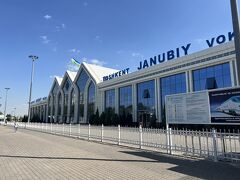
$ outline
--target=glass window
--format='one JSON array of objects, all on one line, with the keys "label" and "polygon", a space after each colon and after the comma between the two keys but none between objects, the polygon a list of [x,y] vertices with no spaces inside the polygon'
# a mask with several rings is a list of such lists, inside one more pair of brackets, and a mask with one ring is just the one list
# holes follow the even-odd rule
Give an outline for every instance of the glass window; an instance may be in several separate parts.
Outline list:
[{"label": "glass window", "polygon": [[[224,63],[226,64],[222,64],[208,67],[196,70],[193,71],[193,83],[194,91],[198,91],[208,89],[215,89],[219,88],[230,87],[231,86],[231,82],[230,69],[229,63]],[[198,72],[200,72],[199,76],[198,73]],[[205,73],[206,71],[206,75]]]},{"label": "glass window", "polygon": [[109,90],[105,91],[105,110],[109,109],[110,111],[115,112],[115,90],[113,89],[111,90]]},{"label": "glass window", "polygon": [[71,101],[70,112],[70,116],[73,117],[74,115],[75,99],[75,93],[74,89],[72,89],[71,96]]},{"label": "glass window", "polygon": [[[162,116],[162,120],[165,120],[165,96],[168,95],[172,94],[185,93],[186,91],[186,80],[185,73],[180,73],[182,74],[171,75],[173,76],[164,77],[160,79],[160,88],[161,100]],[[200,74],[206,74],[206,71],[195,71],[194,74],[197,77],[199,77]],[[168,80],[173,80],[168,83],[163,83],[166,81],[170,81]]]},{"label": "glass window", "polygon": [[128,124],[132,122],[132,86],[125,86],[127,87],[123,87],[119,88],[119,114],[121,118],[121,124]]},{"label": "glass window", "polygon": [[61,110],[62,98],[61,93],[59,93],[58,98],[58,115],[61,115]]},{"label": "glass window", "polygon": [[[156,125],[155,105],[155,80],[152,80],[148,81],[140,83],[137,84],[137,117],[138,123],[142,125],[144,127],[155,127]],[[168,83],[166,80],[164,83]],[[169,79],[170,81],[174,79]]]},{"label": "glass window", "polygon": [[79,116],[82,118],[84,115],[84,92],[86,84],[89,78],[89,77],[85,71],[83,70],[82,70],[79,76],[77,81],[77,85],[79,90]]},{"label": "glass window", "polygon": [[88,116],[88,122],[90,117],[91,118],[92,115],[94,115],[95,101],[95,86],[93,82],[91,82],[88,89],[88,114],[87,118]]}]

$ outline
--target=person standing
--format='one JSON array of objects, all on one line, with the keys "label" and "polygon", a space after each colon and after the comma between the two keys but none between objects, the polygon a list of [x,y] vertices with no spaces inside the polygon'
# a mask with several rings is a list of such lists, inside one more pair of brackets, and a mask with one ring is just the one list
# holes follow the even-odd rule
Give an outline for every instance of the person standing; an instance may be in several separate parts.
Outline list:
[{"label": "person standing", "polygon": [[18,127],[18,125],[16,121],[14,123],[14,131],[16,134]]}]

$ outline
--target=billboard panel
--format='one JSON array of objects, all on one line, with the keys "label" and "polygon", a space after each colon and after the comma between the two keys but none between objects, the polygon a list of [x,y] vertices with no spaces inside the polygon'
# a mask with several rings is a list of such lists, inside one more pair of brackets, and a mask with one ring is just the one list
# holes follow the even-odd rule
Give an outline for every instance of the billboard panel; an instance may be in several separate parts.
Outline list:
[{"label": "billboard panel", "polygon": [[211,115],[211,123],[227,123],[225,124],[232,123],[240,123],[240,88],[236,88],[234,89],[220,90],[214,91],[210,91],[209,94],[210,107]]}]

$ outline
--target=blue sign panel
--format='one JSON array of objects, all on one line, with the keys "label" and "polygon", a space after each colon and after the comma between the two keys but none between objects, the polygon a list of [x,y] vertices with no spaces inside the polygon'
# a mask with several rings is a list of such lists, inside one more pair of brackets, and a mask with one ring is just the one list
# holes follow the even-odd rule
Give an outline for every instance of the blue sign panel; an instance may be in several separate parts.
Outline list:
[{"label": "blue sign panel", "polygon": [[115,73],[111,74],[107,76],[105,76],[103,77],[103,81],[106,81],[114,78],[119,77],[121,76],[129,73],[129,68],[126,68],[126,69],[119,71]]}]

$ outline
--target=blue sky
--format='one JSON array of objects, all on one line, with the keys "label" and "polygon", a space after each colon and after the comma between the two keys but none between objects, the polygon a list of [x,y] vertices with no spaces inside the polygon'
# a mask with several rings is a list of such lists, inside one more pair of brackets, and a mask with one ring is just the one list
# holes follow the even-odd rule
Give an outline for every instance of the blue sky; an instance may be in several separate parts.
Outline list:
[{"label": "blue sky", "polygon": [[188,43],[192,43],[190,53],[198,51],[207,48],[205,40],[220,34],[227,34],[232,28],[230,6],[230,0],[125,0],[43,0],[39,1],[27,0],[1,0],[0,7],[0,20],[1,24],[0,33],[0,54],[1,68],[0,75],[1,79],[0,88],[0,104],[2,104],[0,111],[3,111],[5,98],[5,87],[9,87],[7,112],[11,113],[16,106],[17,111],[17,115],[22,115],[27,113],[27,106],[29,90],[31,67],[31,60],[27,57],[31,54],[38,55],[39,59],[35,64],[35,76],[33,86],[33,99],[46,96],[48,95],[50,89],[55,75],[62,76],[67,69],[74,68],[69,65],[69,61],[72,56],[80,62],[84,60],[90,63],[96,63],[110,68],[123,69],[130,66],[130,71],[136,71],[140,61],[169,50],[179,47]]}]

